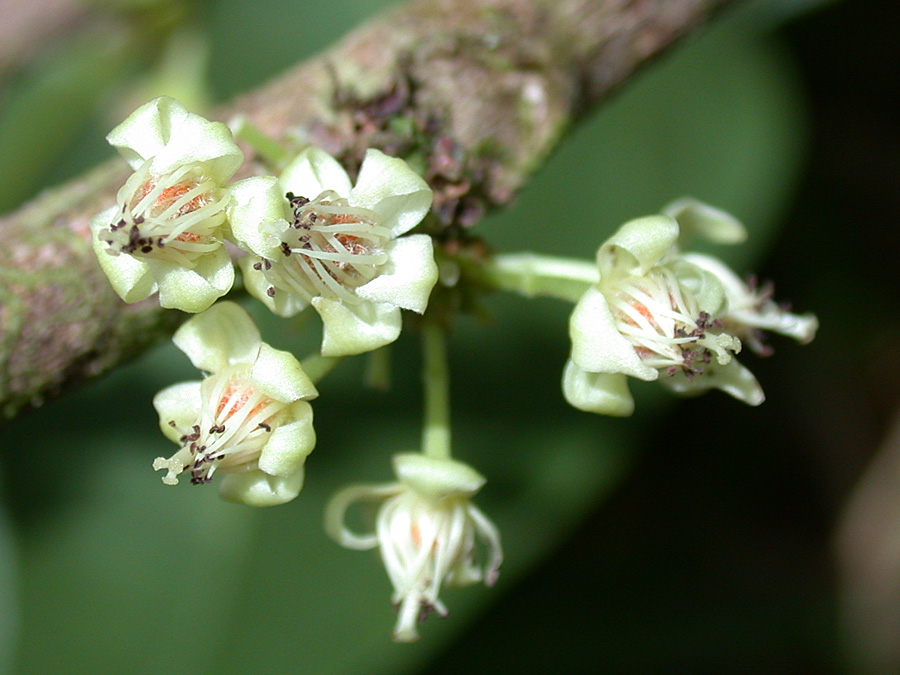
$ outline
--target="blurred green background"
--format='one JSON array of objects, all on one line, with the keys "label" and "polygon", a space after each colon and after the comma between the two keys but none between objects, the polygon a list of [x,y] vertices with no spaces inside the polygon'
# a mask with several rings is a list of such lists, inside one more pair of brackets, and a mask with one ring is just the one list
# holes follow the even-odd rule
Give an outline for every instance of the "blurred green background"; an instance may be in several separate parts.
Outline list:
[{"label": "blurred green background", "polygon": [[[749,225],[751,241],[739,249],[717,251],[738,269],[776,280],[777,297],[820,316],[821,335],[807,348],[776,338],[774,357],[741,359],[757,374],[769,399],[760,409],[746,408],[717,392],[685,402],[666,397],[651,386],[635,386],[639,411],[629,420],[606,420],[567,408],[558,385],[568,349],[566,305],[554,301],[495,296],[488,320],[461,319],[451,345],[455,450],[490,479],[476,501],[502,530],[507,558],[497,587],[445,591],[450,618],[428,620],[416,645],[394,645],[389,584],[376,554],[342,550],[322,533],[321,513],[328,496],[343,483],[390,480],[390,454],[416,448],[420,431],[419,357],[416,336],[404,335],[393,349],[394,384],[387,394],[361,388],[363,363],[346,362],[323,383],[315,408],[318,445],[307,465],[307,485],[295,503],[261,511],[221,503],[211,488],[164,487],[149,463],[174,451],[159,433],[150,398],[162,387],[198,376],[181,353],[168,344],[74,394],[23,415],[0,429],[0,672],[48,675],[59,673],[449,673],[453,672],[798,673],[876,672],[873,656],[847,638],[833,534],[852,488],[877,448],[898,399],[896,226],[900,117],[895,95],[900,12],[874,0],[746,2],[658,63],[573,132],[511,208],[480,223],[477,230],[498,248],[589,257],[617,225],[687,193],[730,211]],[[328,44],[386,4],[379,0],[345,0],[338,5],[285,0],[46,2],[46,38],[15,49],[13,35],[0,35],[0,212],[112,155],[102,136],[140,102],[166,92],[199,109],[254,87]],[[306,329],[274,320],[254,309],[267,341],[304,354],[316,342]]]}]

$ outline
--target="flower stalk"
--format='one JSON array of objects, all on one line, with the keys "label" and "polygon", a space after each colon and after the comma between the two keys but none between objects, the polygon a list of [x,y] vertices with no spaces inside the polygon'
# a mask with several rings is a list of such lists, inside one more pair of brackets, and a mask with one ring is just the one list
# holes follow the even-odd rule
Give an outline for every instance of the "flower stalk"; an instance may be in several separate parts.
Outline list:
[{"label": "flower stalk", "polygon": [[482,260],[457,260],[466,276],[476,282],[491,289],[513,292],[528,298],[539,297],[549,297],[576,303],[591,285],[596,284],[599,277],[597,267],[593,262],[524,252],[498,255]]},{"label": "flower stalk", "polygon": [[451,455],[450,407],[449,394],[450,381],[447,359],[445,335],[443,328],[434,320],[425,320],[423,330],[423,373],[424,395],[424,418],[422,451],[426,456],[437,459],[450,459]]}]

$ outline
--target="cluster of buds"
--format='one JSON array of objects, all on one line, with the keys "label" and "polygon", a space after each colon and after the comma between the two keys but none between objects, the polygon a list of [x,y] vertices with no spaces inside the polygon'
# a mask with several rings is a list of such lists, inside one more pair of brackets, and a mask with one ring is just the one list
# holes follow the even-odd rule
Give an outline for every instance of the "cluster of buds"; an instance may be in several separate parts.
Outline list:
[{"label": "cluster of buds", "polygon": [[687,234],[699,234],[719,243],[736,243],[746,236],[742,225],[728,214],[693,200],[682,200],[669,206],[664,213],[627,222],[599,248],[596,259],[599,279],[579,298],[569,322],[573,350],[564,371],[563,390],[567,401],[581,410],[624,417],[633,413],[634,401],[627,386],[627,376],[647,381],[657,380],[675,392],[691,395],[715,387],[748,404],[759,405],[765,397],[754,375],[733,357],[742,350],[742,339],[759,353],[766,353],[762,330],[772,330],[808,343],[814,336],[818,323],[813,315],[798,316],[772,302],[770,290],[762,291],[743,281],[722,262],[707,255],[682,253],[678,241]]}]

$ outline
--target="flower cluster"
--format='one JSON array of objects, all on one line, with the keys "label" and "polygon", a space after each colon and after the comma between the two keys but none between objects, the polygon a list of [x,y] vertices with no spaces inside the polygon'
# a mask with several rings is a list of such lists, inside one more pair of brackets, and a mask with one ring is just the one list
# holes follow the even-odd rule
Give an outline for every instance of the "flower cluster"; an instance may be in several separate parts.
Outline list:
[{"label": "flower cluster", "polygon": [[[174,485],[186,474],[194,485],[217,481],[222,498],[254,506],[280,505],[295,498],[303,486],[305,462],[316,443],[310,400],[319,395],[314,383],[342,357],[372,351],[396,341],[401,331],[403,309],[424,313],[439,275],[431,236],[413,232],[432,207],[432,189],[402,160],[369,148],[354,183],[338,161],[320,148],[306,147],[277,176],[254,176],[229,184],[244,161],[228,127],[190,113],[174,100],[160,97],[140,108],[107,136],[133,169],[112,206],[91,220],[93,247],[116,292],[127,302],[141,301],[158,291],[160,305],[196,314],[175,331],[173,341],[205,375],[202,380],[168,386],[153,399],[163,433],[179,447],[172,456],[153,461],[165,484]],[[513,290],[527,296],[548,295],[576,303],[569,324],[572,349],[562,377],[565,398],[579,410],[629,416],[635,407],[626,378],[656,381],[683,395],[716,387],[753,406],[765,398],[756,378],[736,358],[743,346],[767,355],[766,330],[809,342],[818,328],[815,316],[794,314],[772,301],[772,287],[741,279],[717,257],[682,251],[686,236],[699,235],[717,243],[738,243],[747,236],[742,225],[728,214],[687,198],[669,205],[663,213],[627,222],[599,248],[594,263],[522,253],[505,256],[461,253],[454,241],[445,246],[448,285],[471,283],[471,287]],[[495,582],[503,557],[498,529],[471,501],[487,481],[469,466],[450,458],[449,380],[444,332],[451,321],[433,309],[422,323],[425,422],[421,452],[394,456],[395,483],[349,486],[335,495],[326,511],[326,531],[345,548],[378,549],[392,585],[397,613],[394,638],[405,643],[417,639],[417,625],[431,612],[446,616],[441,588]],[[215,302],[231,290],[235,277],[233,258],[237,258],[246,291],[279,317],[291,317],[311,306],[321,316],[323,331],[319,353],[301,361],[266,344],[249,314],[234,302]],[[360,535],[346,526],[347,511],[358,502],[378,503],[373,531]],[[455,303],[438,303],[447,312]]]},{"label": "flower cluster", "polygon": [[[453,460],[432,458],[416,453],[407,453],[394,456],[394,467],[398,482],[380,485],[351,486],[335,494],[326,514],[326,531],[339,543],[348,548],[362,550],[378,547],[394,590],[392,600],[399,612],[393,638],[403,643],[418,639],[417,626],[431,611],[445,617],[448,611],[439,596],[442,585],[461,587],[482,581],[490,587],[496,580],[503,557],[499,533],[493,523],[469,501],[484,485],[485,479],[467,465]],[[355,533],[345,526],[346,510],[359,500],[380,501],[374,532],[362,535]],[[483,564],[479,561],[478,540],[485,547],[486,559]]]},{"label": "flower cluster", "polygon": [[567,401],[581,410],[620,416],[631,414],[635,405],[627,384],[627,375],[646,381],[657,380],[677,393],[691,394],[715,387],[752,406],[765,400],[756,378],[733,357],[742,349],[742,339],[763,354],[762,329],[782,333],[804,342],[813,339],[818,323],[813,315],[797,316],[773,303],[769,289],[760,290],[740,280],[724,263],[707,255],[681,253],[678,239],[692,232],[722,243],[741,241],[745,237],[743,227],[728,214],[689,199],[673,203],[663,214],[626,222],[597,252],[598,280],[579,298],[570,320],[571,356],[564,371],[563,388]]},{"label": "flower cluster", "polygon": [[403,160],[369,149],[354,187],[342,166],[322,149],[307,147],[288,165],[281,177],[257,176],[226,185],[244,160],[227,127],[188,112],[175,100],[163,97],[143,105],[107,136],[135,171],[118,192],[118,204],[97,215],[91,222],[93,249],[117,293],[127,302],[142,300],[158,290],[161,306],[200,313],[232,288],[235,273],[226,241],[250,254],[240,260],[248,291],[280,316],[291,316],[312,304],[324,321],[322,354],[332,356],[359,354],[396,341],[401,329],[401,308],[423,313],[438,276],[431,238],[422,234],[404,236],[424,218],[432,204],[432,190]]}]

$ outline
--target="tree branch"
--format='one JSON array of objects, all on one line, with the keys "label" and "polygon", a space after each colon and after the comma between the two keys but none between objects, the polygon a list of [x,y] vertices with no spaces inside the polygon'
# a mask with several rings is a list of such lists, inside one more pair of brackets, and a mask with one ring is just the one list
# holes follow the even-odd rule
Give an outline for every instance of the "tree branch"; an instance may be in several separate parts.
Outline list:
[{"label": "tree branch", "polygon": [[[478,221],[486,209],[505,205],[559,140],[564,130],[641,66],[730,0],[418,0],[385,13],[359,28],[326,54],[300,65],[220,111],[221,120],[241,113],[274,138],[319,144],[354,170],[368,146],[405,157],[424,174],[435,191],[435,210],[442,237],[450,237]],[[92,215],[114,202],[116,191],[128,174],[124,162],[114,161],[63,187],[48,192],[0,221],[0,400],[5,417],[134,356],[181,321],[180,313],[158,309],[155,298],[129,306],[118,300],[98,266],[89,245],[88,223]],[[241,175],[254,172],[251,157]]]}]

